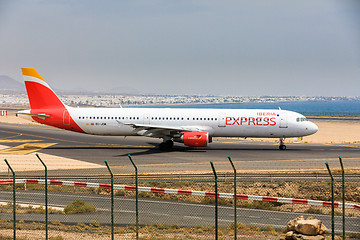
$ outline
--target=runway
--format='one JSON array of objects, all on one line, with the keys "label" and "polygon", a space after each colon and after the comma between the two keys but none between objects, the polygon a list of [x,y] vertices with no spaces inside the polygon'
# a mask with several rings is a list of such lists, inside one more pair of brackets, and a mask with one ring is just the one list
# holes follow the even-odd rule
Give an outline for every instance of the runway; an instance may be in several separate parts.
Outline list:
[{"label": "runway", "polygon": [[[141,173],[197,173],[212,172],[209,161],[213,161],[217,171],[233,171],[226,157],[230,155],[236,167],[239,172],[264,172],[281,171],[285,172],[294,171],[319,171],[326,170],[325,162],[329,162],[330,167],[335,169],[340,167],[338,156],[342,156],[345,168],[354,169],[359,169],[360,145],[335,145],[299,143],[287,144],[288,149],[284,151],[278,150],[278,144],[274,142],[251,141],[240,139],[215,138],[213,142],[206,148],[190,148],[176,142],[173,150],[169,152],[162,152],[156,148],[162,140],[144,137],[129,137],[95,136],[70,132],[45,126],[8,124],[0,123],[0,144],[11,148],[0,151],[0,155],[10,154],[10,159],[12,154],[28,154],[34,151],[47,154],[78,160],[88,163],[98,164],[101,168],[86,169],[87,174],[107,172],[103,160],[107,160],[117,174],[133,173],[133,168],[127,156],[131,154]],[[66,174],[70,174],[73,170],[66,170]],[[82,172],[76,169],[76,173]],[[24,152],[17,152],[26,149]]]}]

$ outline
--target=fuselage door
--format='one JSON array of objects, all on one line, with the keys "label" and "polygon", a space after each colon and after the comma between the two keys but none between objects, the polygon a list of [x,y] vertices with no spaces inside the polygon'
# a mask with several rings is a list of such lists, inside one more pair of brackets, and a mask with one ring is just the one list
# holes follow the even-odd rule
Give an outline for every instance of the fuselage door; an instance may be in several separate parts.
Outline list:
[{"label": "fuselage door", "polygon": [[70,115],[68,111],[69,110],[64,110],[63,115],[63,125],[70,125]]},{"label": "fuselage door", "polygon": [[287,116],[286,112],[281,112],[279,118],[280,116],[280,120],[279,127],[282,128],[287,128],[288,126],[287,120]]},{"label": "fuselage door", "polygon": [[150,118],[149,114],[144,114],[143,119],[143,124],[150,124]]},{"label": "fuselage door", "polygon": [[225,120],[226,118],[224,113],[220,113],[218,116],[218,127],[226,127],[225,121],[227,120]]}]

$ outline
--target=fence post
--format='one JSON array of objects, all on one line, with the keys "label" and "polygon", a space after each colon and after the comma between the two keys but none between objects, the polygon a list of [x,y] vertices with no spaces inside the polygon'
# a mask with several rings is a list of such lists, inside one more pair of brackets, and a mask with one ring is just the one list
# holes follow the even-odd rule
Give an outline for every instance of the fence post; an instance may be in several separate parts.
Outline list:
[{"label": "fence post", "polygon": [[234,171],[234,239],[236,240],[237,238],[237,189],[236,191],[237,185],[236,179],[237,177],[237,172],[235,167],[229,154],[228,158],[231,164]]},{"label": "fence post", "polygon": [[212,161],[210,161],[211,166],[214,174],[215,180],[215,239],[217,240],[218,238],[218,180],[217,176],[216,171],[215,169]]},{"label": "fence post", "polygon": [[343,164],[341,156],[339,156],[340,166],[341,164],[342,176],[342,211],[343,215],[342,217],[343,231],[342,238],[345,240],[345,174],[343,166]]},{"label": "fence post", "polygon": [[16,187],[15,185],[16,177],[15,173],[6,159],[4,159],[5,162],[12,173],[13,177],[13,239],[16,240]]},{"label": "fence post", "polygon": [[332,213],[331,211],[332,219],[332,240],[334,240],[335,233],[334,230],[334,179],[328,164],[328,162],[325,163],[325,164],[328,170],[329,174],[331,178],[331,193],[332,209]]},{"label": "fence post", "polygon": [[138,209],[138,169],[133,160],[132,159],[131,155],[129,153],[128,156],[135,169],[135,176],[136,192],[136,239],[138,240],[139,238],[139,225],[138,218],[139,214]]},{"label": "fence post", "polygon": [[113,189],[114,179],[113,174],[107,162],[107,160],[104,160],[104,161],[111,176],[111,239],[114,240],[114,198]]},{"label": "fence post", "polygon": [[46,213],[45,220],[46,240],[48,239],[48,182],[47,171],[47,167],[43,161],[42,160],[36,152],[37,159],[38,158],[44,167],[45,169],[45,215]]}]

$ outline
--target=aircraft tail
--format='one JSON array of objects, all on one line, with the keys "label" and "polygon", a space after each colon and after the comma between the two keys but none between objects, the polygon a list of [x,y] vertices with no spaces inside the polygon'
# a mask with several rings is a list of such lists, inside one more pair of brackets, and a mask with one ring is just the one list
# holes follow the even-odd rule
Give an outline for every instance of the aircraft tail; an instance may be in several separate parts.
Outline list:
[{"label": "aircraft tail", "polygon": [[55,93],[46,82],[34,68],[22,68],[22,71],[26,88],[31,109],[18,112],[17,115],[27,118],[31,118],[32,120],[42,124],[48,125],[68,130],[80,132],[84,132],[73,119],[70,114],[71,107],[65,105],[58,97]]},{"label": "aircraft tail", "polygon": [[27,92],[31,109],[49,109],[60,108],[65,109],[65,105],[62,102],[50,87],[40,75],[34,68],[22,68],[22,71]]}]

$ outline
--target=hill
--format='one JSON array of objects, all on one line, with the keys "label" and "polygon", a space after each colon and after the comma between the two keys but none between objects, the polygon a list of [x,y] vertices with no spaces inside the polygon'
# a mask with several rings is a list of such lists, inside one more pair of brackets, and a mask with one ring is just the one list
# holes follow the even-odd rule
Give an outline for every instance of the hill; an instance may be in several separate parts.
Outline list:
[{"label": "hill", "polygon": [[21,91],[25,90],[25,88],[24,84],[13,79],[8,76],[4,75],[0,75],[0,90],[21,90]]}]

